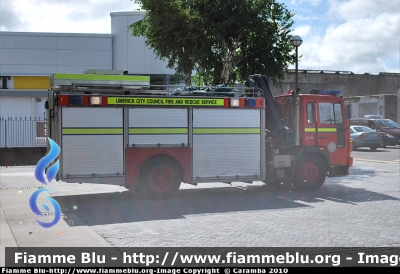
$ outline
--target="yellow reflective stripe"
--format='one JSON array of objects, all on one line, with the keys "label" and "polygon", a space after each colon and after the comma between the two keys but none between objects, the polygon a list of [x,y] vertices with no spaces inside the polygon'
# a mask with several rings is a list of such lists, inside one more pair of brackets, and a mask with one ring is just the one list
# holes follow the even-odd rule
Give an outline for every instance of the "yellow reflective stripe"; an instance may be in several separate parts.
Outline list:
[{"label": "yellow reflective stripe", "polygon": [[194,128],[193,130],[194,134],[260,134],[260,128]]},{"label": "yellow reflective stripe", "polygon": [[314,132],[317,130],[314,128],[305,128],[305,132]]},{"label": "yellow reflective stripe", "polygon": [[[123,128],[62,128],[62,135],[102,135],[123,134]],[[194,134],[260,134],[260,128],[194,128]],[[155,135],[172,134],[188,134],[188,128],[129,128],[129,134],[136,135],[143,135],[147,134],[150,135],[157,134]]]},{"label": "yellow reflective stripe", "polygon": [[318,128],[318,132],[336,132],[336,128]]},{"label": "yellow reflective stripe", "polygon": [[116,135],[123,134],[123,129],[121,128],[63,128],[62,130],[62,134],[65,135]]},{"label": "yellow reflective stripe", "polygon": [[[318,132],[335,132],[337,131],[336,128],[318,128]],[[305,132],[312,133],[314,132],[315,134],[316,130],[315,128],[305,128]]]},{"label": "yellow reflective stripe", "polygon": [[186,128],[129,128],[129,134],[135,134],[139,135],[140,134],[144,135],[146,134],[151,135],[174,134],[186,134],[188,133],[188,129]]}]

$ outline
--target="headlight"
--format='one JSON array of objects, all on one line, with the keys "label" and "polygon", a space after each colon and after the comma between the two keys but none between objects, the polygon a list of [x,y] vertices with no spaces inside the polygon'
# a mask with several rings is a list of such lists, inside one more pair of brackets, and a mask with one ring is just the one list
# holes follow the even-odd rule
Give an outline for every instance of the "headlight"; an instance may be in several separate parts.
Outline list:
[{"label": "headlight", "polygon": [[382,138],[386,137],[390,138],[394,138],[394,136],[389,134],[383,133],[381,133],[380,136]]}]

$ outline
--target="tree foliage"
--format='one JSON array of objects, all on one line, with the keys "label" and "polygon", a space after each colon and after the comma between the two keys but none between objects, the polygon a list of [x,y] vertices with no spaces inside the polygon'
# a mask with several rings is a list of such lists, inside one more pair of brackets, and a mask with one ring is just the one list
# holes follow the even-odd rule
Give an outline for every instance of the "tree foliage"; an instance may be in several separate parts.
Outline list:
[{"label": "tree foliage", "polygon": [[168,60],[168,67],[176,69],[177,73],[185,75],[185,83],[190,85],[190,76],[193,69],[202,75],[204,82],[214,85],[224,83],[228,85],[237,81],[244,82],[250,74],[263,74],[269,76],[275,83],[284,79],[284,72],[289,63],[294,63],[295,57],[292,52],[293,48],[290,43],[293,12],[286,9],[285,5],[272,0],[139,0],[135,0],[146,13],[143,19],[132,24],[130,28],[133,36],[145,36],[146,44],[151,47],[159,58]]}]

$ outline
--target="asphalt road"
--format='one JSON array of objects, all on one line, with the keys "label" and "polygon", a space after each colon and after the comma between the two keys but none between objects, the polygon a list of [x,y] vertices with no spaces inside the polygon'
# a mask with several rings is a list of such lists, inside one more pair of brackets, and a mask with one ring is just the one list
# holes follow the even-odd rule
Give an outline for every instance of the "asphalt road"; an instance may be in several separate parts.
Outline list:
[{"label": "asphalt road", "polygon": [[51,183],[48,187],[51,191],[51,195],[62,207],[63,217],[54,229],[45,229],[38,226],[35,221],[37,217],[30,211],[28,203],[29,196],[41,185],[34,179],[33,168],[15,169],[11,171],[0,167],[0,204],[12,235],[18,246],[80,246],[100,240],[114,247],[211,247],[215,246],[236,247],[266,246],[295,247],[343,247],[400,246],[400,172],[399,147],[390,147],[373,152],[361,149],[352,153],[355,160],[349,176],[327,179],[325,183],[319,190],[309,192],[281,189],[271,189],[260,182],[250,184],[235,182],[230,185],[220,183],[204,184],[196,187],[184,184],[176,197],[169,200],[136,200],[124,187],[109,185]]},{"label": "asphalt road", "polygon": [[380,161],[384,162],[389,161],[387,162],[395,161],[400,159],[400,146],[390,146],[392,147],[383,148],[379,148],[375,151],[372,151],[368,148],[360,148],[355,151],[352,152],[353,159],[354,158],[359,159],[365,161]]}]

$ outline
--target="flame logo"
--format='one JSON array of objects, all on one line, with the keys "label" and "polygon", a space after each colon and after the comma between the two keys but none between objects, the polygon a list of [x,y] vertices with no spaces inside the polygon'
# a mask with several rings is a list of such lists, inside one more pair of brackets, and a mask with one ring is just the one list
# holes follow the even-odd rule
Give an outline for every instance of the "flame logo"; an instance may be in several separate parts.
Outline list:
[{"label": "flame logo", "polygon": [[[59,161],[57,160],[53,165],[48,168],[47,172],[45,172],[45,168],[52,162],[56,159],[60,152],[60,148],[52,139],[48,138],[50,149],[49,153],[39,160],[35,169],[35,176],[37,180],[41,183],[46,185],[52,181],[55,177],[58,172],[59,168]],[[45,228],[49,228],[57,224],[61,217],[61,210],[60,206],[57,201],[50,197],[45,197],[52,205],[54,209],[55,213],[53,221],[47,223],[36,220],[38,224]],[[40,216],[44,216],[37,206],[37,200],[39,196],[42,192],[52,192],[48,189],[44,188],[36,191],[32,194],[29,200],[29,204],[31,209],[36,215]],[[45,210],[49,211],[47,204],[43,203],[42,205]],[[44,177],[44,173],[46,174],[47,180]]]},{"label": "flame logo", "polygon": [[[56,159],[60,152],[60,148],[59,147],[52,139],[48,138],[49,143],[50,145],[50,149],[49,153],[39,160],[35,169],[35,176],[37,180],[43,184],[47,184],[44,177],[43,173],[45,172],[45,168],[53,161]],[[48,168],[46,175],[49,183],[52,181],[58,172],[59,168],[59,161],[57,160],[55,164],[52,166]]]},{"label": "flame logo", "polygon": [[[45,228],[49,228],[57,224],[61,217],[61,209],[57,201],[50,197],[46,197],[47,200],[49,200],[53,207],[55,211],[54,220],[49,223],[42,222],[38,220],[35,221],[40,225]],[[29,200],[29,204],[31,208],[31,209],[36,215],[40,216],[44,216],[42,212],[39,209],[36,203],[39,195],[43,192],[50,192],[50,190],[46,188],[45,188],[37,190],[33,193]],[[49,207],[44,203],[42,205],[45,210],[49,212]]]}]

